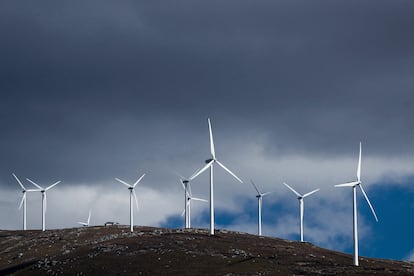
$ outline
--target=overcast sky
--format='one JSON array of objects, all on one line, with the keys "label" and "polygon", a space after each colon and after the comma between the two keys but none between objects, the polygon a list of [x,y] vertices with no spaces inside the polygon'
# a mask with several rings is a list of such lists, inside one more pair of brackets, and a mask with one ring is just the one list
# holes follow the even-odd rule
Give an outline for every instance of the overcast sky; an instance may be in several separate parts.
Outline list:
[{"label": "overcast sky", "polygon": [[[409,259],[414,246],[405,229],[414,225],[403,217],[412,217],[414,189],[412,183],[414,172],[414,129],[412,125],[414,97],[414,22],[412,1],[174,1],[144,3],[133,1],[69,1],[65,3],[52,1],[1,1],[0,6],[0,182],[1,228],[17,229],[21,227],[21,214],[16,208],[20,199],[19,187],[12,177],[13,172],[23,179],[28,177],[46,186],[58,180],[63,182],[49,192],[48,227],[72,227],[93,208],[92,219],[97,225],[112,219],[128,224],[128,191],[112,179],[118,177],[132,182],[143,173],[147,174],[138,193],[142,206],[135,220],[137,224],[181,227],[182,192],[173,170],[190,176],[209,156],[207,116],[212,120],[218,158],[246,182],[241,184],[217,169],[217,226],[255,233],[256,227],[254,191],[248,180],[253,179],[265,190],[276,191],[264,201],[269,211],[264,219],[264,234],[297,240],[297,204],[294,197],[280,182],[285,181],[304,193],[320,186],[321,192],[309,198],[308,238],[318,245],[349,252],[352,247],[352,201],[350,189],[334,189],[333,184],[355,180],[359,140],[363,143],[363,179],[381,221],[375,224],[363,199],[359,197],[361,217],[362,253],[374,257]],[[29,228],[38,228],[40,224],[40,195],[29,194]],[[193,214],[196,227],[208,227],[208,206],[198,203]],[[208,179],[206,174],[193,184],[199,196],[208,198]],[[388,198],[406,205],[388,207]],[[387,244],[397,234],[400,238],[393,246]],[[401,225],[393,229],[389,225]]]}]

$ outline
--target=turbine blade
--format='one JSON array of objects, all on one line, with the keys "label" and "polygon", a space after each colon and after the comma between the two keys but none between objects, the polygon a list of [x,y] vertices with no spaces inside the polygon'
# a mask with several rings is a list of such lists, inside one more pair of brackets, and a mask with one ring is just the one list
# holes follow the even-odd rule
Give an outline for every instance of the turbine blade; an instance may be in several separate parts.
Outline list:
[{"label": "turbine blade", "polygon": [[185,186],[183,182],[183,179],[179,178],[181,179],[179,179],[183,189],[185,190]]},{"label": "turbine blade", "polygon": [[199,175],[209,168],[212,164],[213,164],[214,160],[211,160],[210,162],[205,165],[202,169],[194,173],[189,179],[190,181],[194,179]]},{"label": "turbine blade", "polygon": [[251,182],[255,190],[257,191],[258,195],[260,195],[261,194],[257,187],[253,181],[252,179]]},{"label": "turbine blade", "polygon": [[312,191],[303,195],[303,199],[304,198],[310,195],[319,191],[321,189],[316,189]]},{"label": "turbine blade", "polygon": [[26,192],[35,192],[40,191],[40,189],[27,189]]},{"label": "turbine blade", "polygon": [[192,200],[205,202],[209,202],[207,200],[199,198],[193,197],[190,199]]},{"label": "turbine blade", "polygon": [[299,197],[304,197],[300,194],[290,186],[286,183],[284,182],[282,183],[296,195]]},{"label": "turbine blade", "polygon": [[360,181],[361,175],[361,163],[362,147],[362,143],[360,142],[359,158],[357,172],[357,181],[360,182],[361,180]]},{"label": "turbine blade", "polygon": [[185,212],[185,209],[184,209],[181,214],[181,216],[184,216]]},{"label": "turbine blade", "polygon": [[176,171],[172,171],[175,175],[184,180],[186,180],[186,178],[182,175]]},{"label": "turbine blade", "polygon": [[137,209],[138,211],[139,209],[138,201],[134,188],[133,190],[133,194],[135,201]]},{"label": "turbine blade", "polygon": [[378,219],[374,209],[369,199],[362,186],[362,184],[359,185],[359,186],[369,206],[376,221],[378,222]]},{"label": "turbine blade", "polygon": [[192,197],[192,192],[190,183],[188,183],[187,186],[187,195],[190,197]]},{"label": "turbine blade", "polygon": [[[205,165],[204,165],[200,167],[191,175],[193,176],[205,167]],[[191,176],[190,178],[182,177],[185,181],[186,180],[191,181]]]},{"label": "turbine blade", "polygon": [[134,183],[133,187],[134,187],[142,180],[145,175],[145,173]]},{"label": "turbine blade", "polygon": [[334,185],[334,187],[352,187],[360,183],[361,182],[355,181],[353,182],[352,182],[341,184]]},{"label": "turbine blade", "polygon": [[273,193],[273,190],[272,192],[267,192],[260,195],[263,197],[269,194]]},{"label": "turbine blade", "polygon": [[124,181],[118,178],[115,178],[115,180],[123,184],[128,187],[132,187],[133,186]]},{"label": "turbine blade", "polygon": [[191,197],[191,192],[189,183],[187,183],[187,189],[185,189],[184,183],[183,185],[183,189],[184,189],[186,193],[186,197]]},{"label": "turbine blade", "polygon": [[21,201],[18,208],[20,210],[22,206],[24,201],[26,198],[26,193],[24,193],[22,197]]},{"label": "turbine blade", "polygon": [[52,188],[62,182],[60,181],[58,181],[56,182],[45,189],[45,191],[46,191]]},{"label": "turbine blade", "polygon": [[91,216],[91,210],[89,210],[88,220],[87,221],[87,225],[89,225]]},{"label": "turbine blade", "polygon": [[33,181],[27,178],[25,179],[28,181],[38,188],[39,190],[43,190],[44,189]]},{"label": "turbine blade", "polygon": [[23,190],[27,190],[26,189],[21,182],[17,176],[13,173],[12,174],[16,180]]},{"label": "turbine blade", "polygon": [[209,117],[208,119],[208,123],[210,139],[210,148],[211,154],[214,160],[216,158],[215,155],[215,150],[213,137],[211,124],[210,119]]},{"label": "turbine blade", "polygon": [[243,183],[243,181],[232,172],[220,162],[217,160],[215,161],[225,170],[235,178],[241,183]]}]

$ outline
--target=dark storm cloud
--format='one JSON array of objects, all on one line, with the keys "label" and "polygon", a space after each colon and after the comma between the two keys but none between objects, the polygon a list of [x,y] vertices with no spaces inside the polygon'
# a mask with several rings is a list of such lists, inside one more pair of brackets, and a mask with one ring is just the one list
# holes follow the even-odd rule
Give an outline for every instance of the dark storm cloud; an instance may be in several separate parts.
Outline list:
[{"label": "dark storm cloud", "polygon": [[9,1],[0,3],[0,53],[1,127],[1,174],[7,175],[16,168],[29,173],[44,171],[40,176],[71,174],[73,179],[85,181],[99,174],[103,178],[135,168],[136,164],[148,163],[148,167],[175,161],[180,152],[187,152],[186,159],[204,142],[205,120],[208,115],[219,120],[218,129],[230,141],[236,132],[241,140],[254,139],[254,133],[266,133],[268,154],[312,152],[328,156],[347,152],[360,140],[369,142],[372,154],[412,154],[414,136],[410,124],[413,113],[414,37],[411,32],[414,21],[411,12],[414,4],[408,1],[349,1],[345,2],[265,1],[258,3],[251,1],[177,1],[165,3],[151,3],[96,1],[72,1],[64,4],[51,1],[39,3]]}]

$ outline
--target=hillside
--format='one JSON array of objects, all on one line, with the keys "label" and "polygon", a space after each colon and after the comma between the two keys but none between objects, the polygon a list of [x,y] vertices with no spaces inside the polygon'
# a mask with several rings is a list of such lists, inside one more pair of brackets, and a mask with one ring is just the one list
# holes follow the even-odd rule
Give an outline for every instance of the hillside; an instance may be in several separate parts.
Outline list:
[{"label": "hillside", "polygon": [[361,258],[360,267],[352,267],[352,256],[345,254],[320,248],[308,243],[303,243],[222,230],[218,230],[215,236],[209,236],[207,230],[201,229],[182,230],[147,227],[136,227],[132,235],[125,226],[114,226],[112,227],[95,227],[40,231],[0,231],[0,274],[28,275],[42,275],[47,273],[51,275],[69,274],[90,275],[94,274],[109,275],[131,274],[138,275],[171,274],[189,275],[212,274],[297,275],[386,275],[390,274],[403,275],[414,275],[414,263],[367,258]]}]

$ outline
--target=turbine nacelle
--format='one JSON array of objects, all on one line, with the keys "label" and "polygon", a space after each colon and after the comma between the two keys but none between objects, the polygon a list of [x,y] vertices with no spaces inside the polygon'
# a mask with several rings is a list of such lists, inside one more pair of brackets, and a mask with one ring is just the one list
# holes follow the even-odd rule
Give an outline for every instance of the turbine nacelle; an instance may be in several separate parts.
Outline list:
[{"label": "turbine nacelle", "polygon": [[205,160],[206,165],[207,164],[213,161],[215,161],[215,159],[214,158],[210,158],[210,159]]}]

